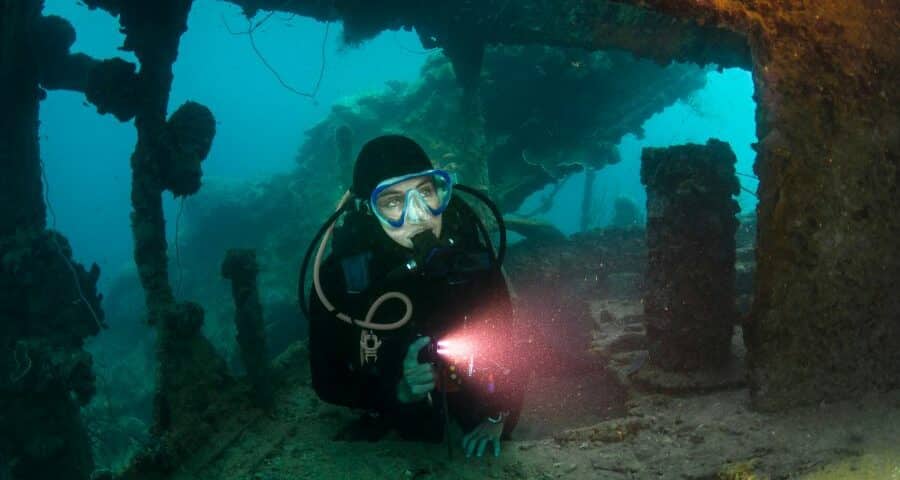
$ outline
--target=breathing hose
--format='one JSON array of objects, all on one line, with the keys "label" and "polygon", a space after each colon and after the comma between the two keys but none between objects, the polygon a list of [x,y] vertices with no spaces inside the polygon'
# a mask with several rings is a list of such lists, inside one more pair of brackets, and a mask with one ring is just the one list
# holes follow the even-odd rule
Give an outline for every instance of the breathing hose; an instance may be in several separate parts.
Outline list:
[{"label": "breathing hose", "polygon": [[[339,311],[328,299],[321,285],[320,278],[320,269],[326,246],[332,234],[336,221],[348,208],[348,200],[352,197],[349,190],[344,193],[338,204],[337,208],[315,235],[304,256],[299,279],[299,299],[302,312],[309,318],[310,314],[304,291],[306,273],[313,251],[316,251],[313,267],[313,286],[317,296],[324,307],[342,321],[364,328],[382,331],[393,330],[403,327],[411,318],[413,309],[411,300],[406,294],[397,291],[387,292],[380,296],[372,303],[363,320],[355,319],[343,312]],[[487,230],[472,208],[467,205],[476,222],[479,232],[483,235],[498,269],[502,264],[506,250],[506,231],[505,224],[497,207],[485,194],[473,188],[458,183],[455,188],[471,194],[487,205],[497,221],[500,237],[500,244],[495,257]],[[397,299],[404,303],[405,309],[404,315],[395,322],[383,324],[373,322],[374,315],[384,302],[391,299]]]}]

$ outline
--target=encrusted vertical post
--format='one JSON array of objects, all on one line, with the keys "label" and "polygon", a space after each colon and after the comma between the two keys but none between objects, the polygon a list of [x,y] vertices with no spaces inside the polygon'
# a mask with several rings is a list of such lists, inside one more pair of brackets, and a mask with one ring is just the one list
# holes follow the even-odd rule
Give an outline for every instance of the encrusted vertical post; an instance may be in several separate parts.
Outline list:
[{"label": "encrusted vertical post", "polygon": [[233,298],[236,310],[235,321],[237,329],[237,341],[239,345],[243,362],[249,379],[253,387],[253,400],[258,407],[268,409],[273,406],[273,393],[270,369],[267,357],[265,330],[262,310],[257,285],[258,264],[254,250],[244,249],[229,249],[223,262],[221,272],[224,278],[231,281]]},{"label": "encrusted vertical post", "polygon": [[45,223],[44,204],[38,138],[38,105],[46,94],[38,85],[40,73],[36,57],[38,53],[32,51],[32,31],[40,19],[42,5],[41,1],[1,0],[0,5],[0,88],[0,167],[0,235],[7,235],[23,228],[43,228]]},{"label": "encrusted vertical post", "polygon": [[38,0],[0,0],[0,429],[0,478],[35,480],[51,478],[89,480],[94,467],[89,437],[80,417],[80,408],[90,401],[96,389],[91,355],[83,349],[85,338],[97,334],[104,325],[96,284],[100,272],[95,264],[88,270],[72,259],[72,251],[65,237],[47,228],[38,133],[39,102],[45,98],[44,82],[60,57],[65,57],[74,38],[73,28],[61,18],[42,16],[43,1]]},{"label": "encrusted vertical post", "polygon": [[735,319],[734,294],[735,235],[738,224],[735,215],[740,209],[732,196],[740,192],[734,169],[736,158],[727,143],[711,139],[705,146],[692,144],[667,148],[645,148],[642,153],[641,180],[647,189],[647,239],[648,253],[647,288],[644,299],[647,335],[650,342],[650,361],[666,371],[688,371],[720,366],[729,358],[731,338]]},{"label": "encrusted vertical post", "polygon": [[157,354],[159,362],[155,408],[154,432],[159,442],[156,446],[141,453],[134,463],[136,471],[168,474],[210,434],[214,421],[207,411],[224,385],[229,381],[225,364],[201,332],[205,312],[196,302],[176,301],[168,277],[168,262],[162,194],[167,190],[177,197],[191,195],[200,189],[202,174],[201,163],[208,155],[215,132],[215,121],[209,109],[195,102],[186,102],[167,119],[174,64],[193,0],[128,1],[120,0],[83,0],[89,8],[101,8],[118,17],[126,38],[122,50],[132,51],[141,63],[132,86],[139,91],[134,109],[137,143],[132,158],[131,224],[134,238],[134,258],[145,296],[149,320],[158,327]]}]

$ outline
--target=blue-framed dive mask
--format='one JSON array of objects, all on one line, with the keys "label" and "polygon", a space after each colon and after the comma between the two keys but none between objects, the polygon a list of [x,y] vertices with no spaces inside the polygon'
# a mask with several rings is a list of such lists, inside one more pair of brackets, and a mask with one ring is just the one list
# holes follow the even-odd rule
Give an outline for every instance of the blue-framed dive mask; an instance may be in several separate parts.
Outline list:
[{"label": "blue-framed dive mask", "polygon": [[431,216],[438,216],[446,209],[452,193],[453,181],[450,173],[439,169],[432,169],[421,172],[390,178],[378,184],[370,196],[369,203],[372,211],[381,222],[396,228],[403,226],[405,222],[418,223],[425,221]]}]

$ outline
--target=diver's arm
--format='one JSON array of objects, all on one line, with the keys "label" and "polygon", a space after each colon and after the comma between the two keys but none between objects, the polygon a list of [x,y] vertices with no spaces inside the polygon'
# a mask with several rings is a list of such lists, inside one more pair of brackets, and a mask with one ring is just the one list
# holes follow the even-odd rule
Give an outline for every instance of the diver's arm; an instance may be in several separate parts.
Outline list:
[{"label": "diver's arm", "polygon": [[[358,343],[359,329],[344,322],[328,311],[314,293],[310,298],[309,341],[310,365],[312,385],[318,396],[325,402],[355,408],[383,411],[394,407],[397,402],[396,395],[396,388],[400,375],[400,368],[385,368],[377,378],[371,375],[362,375],[359,370],[354,369],[355,362],[344,353],[338,346]],[[339,277],[327,262],[323,267],[323,290],[330,292],[342,292],[343,285]],[[394,364],[400,361],[392,359],[384,363]],[[386,357],[390,352],[384,351]]]},{"label": "diver's arm", "polygon": [[[325,402],[355,408],[365,408],[361,379],[358,371],[352,370],[353,360],[346,357],[346,351],[342,346],[354,341],[351,337],[355,329],[339,320],[336,316],[327,310],[313,288],[309,300],[309,353],[312,385],[318,396]],[[323,289],[329,295],[331,302],[345,303],[342,293],[344,289],[343,282],[333,258],[329,257],[322,265],[320,281]]]},{"label": "diver's arm", "polygon": [[317,298],[313,297],[310,303],[309,342],[310,366],[312,385],[318,396],[325,402],[357,408],[361,402],[360,385],[358,375],[351,371],[348,364],[348,360],[339,356],[335,347],[341,340],[338,334],[338,325],[331,323],[340,321],[327,312]]},{"label": "diver's arm", "polygon": [[346,337],[346,331],[357,331],[334,322],[341,321],[327,313],[319,301],[312,301],[311,306],[310,333],[309,337],[310,365],[312,385],[317,394],[323,401],[352,408],[382,411],[392,408],[397,404],[396,391],[399,375],[391,371],[385,371],[378,377],[362,374],[353,368],[350,359],[341,357],[334,345],[352,340]]}]

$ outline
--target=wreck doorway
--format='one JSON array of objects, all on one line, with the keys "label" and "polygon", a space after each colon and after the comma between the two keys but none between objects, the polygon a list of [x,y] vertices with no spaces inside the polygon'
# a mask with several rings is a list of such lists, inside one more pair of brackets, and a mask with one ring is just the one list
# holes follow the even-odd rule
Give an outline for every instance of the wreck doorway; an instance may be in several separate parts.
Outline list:
[{"label": "wreck doorway", "polygon": [[[551,387],[529,392],[519,434],[536,439],[569,428],[588,425],[617,414],[617,403],[626,399],[619,382],[646,362],[646,344],[641,326],[645,268],[647,263],[645,223],[647,197],[640,178],[642,149],[706,143],[711,137],[727,142],[737,157],[735,168],[741,192],[734,197],[740,207],[735,268],[736,294],[734,299],[740,316],[735,318],[736,334],[731,348],[741,363],[745,354],[739,323],[751,307],[755,266],[756,194],[758,181],[754,174],[756,131],[756,106],[751,73],[743,69],[703,70],[704,85],[676,99],[656,113],[648,115],[638,129],[622,136],[614,147],[618,158],[590,172],[587,168],[565,175],[524,199],[513,215],[546,225],[561,235],[545,237],[546,242],[557,242],[558,247],[528,247],[528,238],[512,232],[512,243],[526,242],[513,249],[510,278],[516,285],[517,267],[524,269],[529,263],[516,248],[547,258],[555,258],[558,269],[554,283],[565,285],[560,289],[526,290],[525,295],[545,294],[540,303],[547,303],[548,294],[557,297],[548,308],[526,303],[525,309],[541,309],[543,319],[549,319],[558,350],[568,345],[586,345],[611,366],[610,370],[571,377],[552,375],[543,381]],[[548,277],[541,277],[539,283],[547,284]],[[554,394],[564,390],[571,395]]]}]

